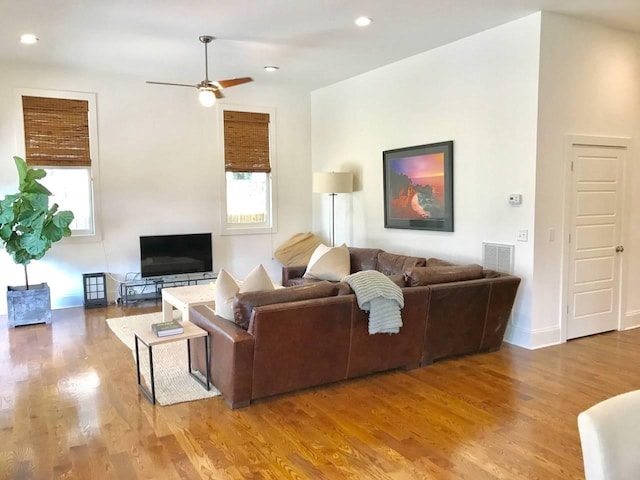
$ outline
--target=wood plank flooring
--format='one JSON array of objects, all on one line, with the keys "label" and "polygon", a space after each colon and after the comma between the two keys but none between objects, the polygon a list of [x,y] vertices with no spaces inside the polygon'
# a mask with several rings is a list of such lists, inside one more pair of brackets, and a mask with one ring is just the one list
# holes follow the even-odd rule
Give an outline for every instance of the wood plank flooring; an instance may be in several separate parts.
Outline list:
[{"label": "wood plank flooring", "polygon": [[421,369],[380,374],[260,401],[247,408],[233,411],[227,408],[220,397],[164,407],[151,405],[137,390],[133,355],[109,330],[104,318],[152,312],[158,308],[110,308],[86,310],[78,308],[54,311],[53,324],[7,329],[6,317],[0,317],[0,479],[390,479],[561,479],[584,478],[576,417],[579,412],[608,397],[640,387],[640,329],[603,334],[536,351],[506,345],[498,352],[443,361]]}]

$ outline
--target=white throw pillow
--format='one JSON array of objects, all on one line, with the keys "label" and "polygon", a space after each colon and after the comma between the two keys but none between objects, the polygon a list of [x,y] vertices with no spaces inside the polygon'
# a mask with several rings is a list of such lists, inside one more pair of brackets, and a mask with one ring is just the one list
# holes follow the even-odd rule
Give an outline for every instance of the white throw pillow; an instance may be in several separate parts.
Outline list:
[{"label": "white throw pillow", "polygon": [[233,299],[239,290],[238,281],[224,269],[220,269],[215,284],[214,296],[215,306],[215,314],[225,319],[233,321],[234,316],[233,307]]},{"label": "white throw pillow", "polygon": [[274,290],[275,288],[271,280],[261,263],[251,271],[247,276],[243,282],[236,279],[224,269],[220,270],[216,279],[214,295],[215,305],[215,314],[229,321],[234,321],[233,301],[236,293],[265,290]]},{"label": "white throw pillow", "polygon": [[239,288],[239,293],[266,290],[274,290],[274,285],[262,264],[259,264],[250,272],[242,283]]},{"label": "white throw pillow", "polygon": [[332,248],[321,244],[316,249],[312,255],[305,273],[303,277],[321,280],[340,281],[346,276],[350,274],[350,257],[348,247],[344,244],[338,247]]}]

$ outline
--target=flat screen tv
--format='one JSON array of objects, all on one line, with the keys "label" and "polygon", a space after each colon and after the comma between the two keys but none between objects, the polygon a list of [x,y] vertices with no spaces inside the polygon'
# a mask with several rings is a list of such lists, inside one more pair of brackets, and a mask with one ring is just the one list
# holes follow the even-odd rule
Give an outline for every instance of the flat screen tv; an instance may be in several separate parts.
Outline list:
[{"label": "flat screen tv", "polygon": [[149,277],[195,273],[204,273],[212,271],[212,237],[211,233],[197,234],[164,235],[154,236],[140,236],[140,243],[141,273],[142,277]]}]

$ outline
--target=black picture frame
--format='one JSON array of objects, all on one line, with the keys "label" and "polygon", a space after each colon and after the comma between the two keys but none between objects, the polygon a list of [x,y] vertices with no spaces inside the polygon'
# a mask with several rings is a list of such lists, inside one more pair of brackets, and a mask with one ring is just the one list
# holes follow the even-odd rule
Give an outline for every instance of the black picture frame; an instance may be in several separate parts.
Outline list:
[{"label": "black picture frame", "polygon": [[454,232],[453,185],[453,141],[435,143],[383,151],[384,210],[385,228],[413,229],[449,232]]}]

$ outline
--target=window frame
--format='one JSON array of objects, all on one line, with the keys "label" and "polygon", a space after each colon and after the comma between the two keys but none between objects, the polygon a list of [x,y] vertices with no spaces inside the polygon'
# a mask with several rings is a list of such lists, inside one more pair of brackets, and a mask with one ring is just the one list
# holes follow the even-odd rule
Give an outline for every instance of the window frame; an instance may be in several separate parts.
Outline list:
[{"label": "window frame", "polygon": [[91,167],[71,167],[67,166],[55,167],[49,166],[35,167],[50,169],[90,168],[90,190],[93,230],[89,231],[84,230],[78,231],[72,231],[72,236],[61,238],[61,243],[81,243],[102,241],[99,169],[98,138],[97,125],[96,93],[56,90],[34,89],[19,88],[14,90],[16,101],[16,150],[21,157],[25,159],[26,151],[23,114],[22,96],[78,100],[88,101],[89,148],[91,161]]},{"label": "window frame", "polygon": [[[220,189],[222,197],[220,201],[220,231],[222,235],[264,234],[277,232],[277,181],[276,140],[276,115],[275,108],[243,105],[221,104],[217,103],[218,133],[218,146]],[[228,222],[227,197],[227,188],[225,164],[224,131],[224,111],[233,111],[253,113],[264,113],[269,115],[269,159],[271,170],[267,175],[267,186],[266,190],[268,210],[267,215],[268,222],[264,224],[260,223],[242,224]]]}]

